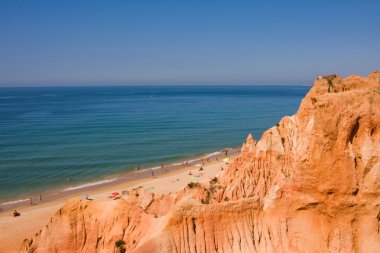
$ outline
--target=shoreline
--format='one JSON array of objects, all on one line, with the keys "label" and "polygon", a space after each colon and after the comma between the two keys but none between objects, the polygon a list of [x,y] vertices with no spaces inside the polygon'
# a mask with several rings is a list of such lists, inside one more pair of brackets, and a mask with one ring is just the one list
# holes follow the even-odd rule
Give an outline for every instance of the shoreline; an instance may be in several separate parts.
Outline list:
[{"label": "shoreline", "polygon": [[[174,161],[169,164],[163,164],[160,166],[152,165],[154,166],[141,169],[135,169],[118,173],[92,181],[82,182],[82,183],[70,186],[57,188],[42,192],[35,193],[30,196],[21,196],[16,199],[5,200],[5,202],[0,203],[0,214],[9,210],[29,206],[33,206],[54,201],[60,199],[66,199],[79,194],[87,194],[88,191],[95,191],[102,188],[113,185],[127,182],[131,182],[153,177],[152,176],[152,171],[155,176],[166,174],[184,168],[188,168],[189,166],[193,166],[201,162],[205,159],[208,160],[223,158],[224,156],[223,151],[228,149],[228,154],[233,156],[240,153],[240,147],[234,147],[230,148],[224,148],[220,150],[209,153],[205,153],[200,155],[195,155],[187,157],[181,160]],[[42,200],[40,200],[40,195],[42,196]],[[32,204],[31,202],[32,197]]]},{"label": "shoreline", "polygon": [[[111,193],[116,192],[120,193],[121,198],[123,198],[123,192],[139,187],[143,187],[147,190],[157,195],[170,193],[171,192],[176,192],[192,182],[209,182],[213,177],[218,177],[222,170],[228,167],[228,163],[233,162],[240,153],[240,148],[235,148],[230,150],[227,156],[230,160],[227,162],[223,161],[224,156],[223,152],[208,154],[198,157],[188,166],[184,166],[180,163],[171,167],[167,167],[168,170],[152,177],[149,169],[144,171],[150,174],[146,177],[134,179],[115,181],[107,184],[99,185],[89,189],[73,191],[69,194],[33,205],[22,205],[16,209],[21,215],[17,217],[13,217],[13,209],[0,212],[0,230],[7,233],[0,233],[0,253],[5,253],[18,252],[22,245],[23,239],[30,238],[47,224],[51,218],[66,201],[73,198],[84,199],[83,193],[89,194],[89,201],[106,204],[114,199],[110,197]],[[207,156],[208,160],[202,165],[198,162]],[[161,168],[155,170],[157,173]],[[199,169],[203,166],[203,170]]]}]

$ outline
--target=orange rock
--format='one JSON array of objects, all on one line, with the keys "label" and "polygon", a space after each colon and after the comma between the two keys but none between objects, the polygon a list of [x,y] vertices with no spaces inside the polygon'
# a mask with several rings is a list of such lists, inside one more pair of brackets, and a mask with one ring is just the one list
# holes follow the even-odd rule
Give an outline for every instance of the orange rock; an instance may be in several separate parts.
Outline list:
[{"label": "orange rock", "polygon": [[216,181],[205,184],[193,184],[173,194],[155,196],[141,188],[129,192],[127,200],[114,201],[107,205],[79,200],[72,200],[64,205],[51,220],[34,238],[25,241],[22,252],[114,252],[114,241],[124,239],[127,252],[172,253],[229,252],[233,253],[246,252],[347,252],[376,253],[380,251],[380,72],[375,72],[366,77],[350,77],[346,79],[333,75],[318,78],[295,115],[285,117],[275,126],[267,130],[257,144],[249,134],[240,155]]}]

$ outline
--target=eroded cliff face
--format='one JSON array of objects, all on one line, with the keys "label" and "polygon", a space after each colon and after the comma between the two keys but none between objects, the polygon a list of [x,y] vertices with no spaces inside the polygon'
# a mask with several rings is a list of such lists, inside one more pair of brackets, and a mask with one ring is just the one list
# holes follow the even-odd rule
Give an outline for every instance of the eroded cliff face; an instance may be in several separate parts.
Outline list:
[{"label": "eroded cliff face", "polygon": [[144,252],[149,253],[254,252],[260,253],[279,252],[361,252],[365,253],[380,252],[380,72],[374,72],[367,77],[351,76],[345,79],[334,75],[318,78],[294,116],[284,118],[275,126],[266,131],[258,142],[248,137],[240,155],[218,179],[205,184],[196,184],[187,187],[174,194],[155,196],[141,188],[129,192],[126,198],[105,205],[81,200],[72,200],[64,205],[51,220],[34,238],[25,241],[22,252],[114,252],[115,240],[124,239],[127,252]]}]

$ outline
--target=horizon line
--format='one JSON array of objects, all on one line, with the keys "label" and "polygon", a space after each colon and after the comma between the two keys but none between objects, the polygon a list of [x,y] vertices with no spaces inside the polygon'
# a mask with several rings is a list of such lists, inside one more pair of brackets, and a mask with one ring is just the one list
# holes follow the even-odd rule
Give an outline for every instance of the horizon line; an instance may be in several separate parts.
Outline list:
[{"label": "horizon line", "polygon": [[150,87],[154,86],[159,87],[176,87],[181,86],[185,87],[194,86],[230,86],[228,87],[235,86],[255,86],[260,87],[267,86],[276,87],[287,86],[308,87],[314,84],[284,83],[283,84],[277,83],[264,84],[254,83],[135,83],[137,84],[129,83],[112,83],[108,84],[102,83],[97,84],[97,83],[90,84],[76,83],[71,83],[69,84],[58,84],[54,85],[44,84],[28,84],[6,85],[0,84],[0,88],[49,88],[47,87],[56,88],[61,88],[68,87],[72,88],[75,87]]}]

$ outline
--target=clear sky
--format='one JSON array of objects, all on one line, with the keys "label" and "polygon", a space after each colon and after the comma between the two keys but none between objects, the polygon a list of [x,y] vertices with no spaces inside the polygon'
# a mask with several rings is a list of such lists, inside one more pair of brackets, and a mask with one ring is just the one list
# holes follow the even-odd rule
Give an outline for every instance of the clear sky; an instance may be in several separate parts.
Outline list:
[{"label": "clear sky", "polygon": [[370,71],[380,68],[380,0],[318,0],[260,1],[206,0],[198,1],[182,0],[170,1],[162,0],[56,1],[0,0],[0,86],[119,84],[264,84],[311,84],[315,76],[333,73],[344,75],[353,73],[367,75]]}]

